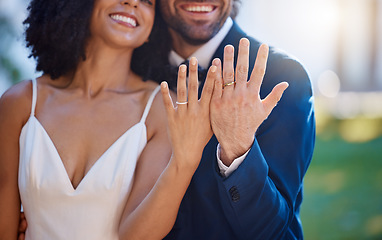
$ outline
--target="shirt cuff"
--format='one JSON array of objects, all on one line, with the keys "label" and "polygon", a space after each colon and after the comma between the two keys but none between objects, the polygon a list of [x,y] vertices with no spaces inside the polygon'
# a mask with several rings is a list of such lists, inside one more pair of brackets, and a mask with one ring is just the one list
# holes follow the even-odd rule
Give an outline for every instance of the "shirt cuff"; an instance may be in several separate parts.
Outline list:
[{"label": "shirt cuff", "polygon": [[231,175],[239,166],[244,160],[248,154],[248,153],[250,150],[250,149],[245,153],[241,156],[235,159],[234,160],[229,167],[227,166],[221,161],[220,156],[220,150],[221,152],[220,144],[218,144],[216,153],[218,166],[220,171],[220,174],[225,177],[227,177]]}]

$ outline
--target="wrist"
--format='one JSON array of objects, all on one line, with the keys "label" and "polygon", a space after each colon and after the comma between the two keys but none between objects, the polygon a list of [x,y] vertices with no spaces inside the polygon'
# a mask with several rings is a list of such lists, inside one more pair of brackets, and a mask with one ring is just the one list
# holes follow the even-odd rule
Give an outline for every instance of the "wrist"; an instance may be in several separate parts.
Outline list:
[{"label": "wrist", "polygon": [[254,139],[254,138],[249,142],[248,140],[247,144],[238,144],[236,145],[220,143],[220,159],[223,163],[225,165],[228,167],[232,164],[233,161],[239,157],[244,155],[251,147],[253,143]]},{"label": "wrist", "polygon": [[178,152],[173,152],[170,162],[175,168],[184,173],[189,172],[193,174],[196,170],[199,165],[202,153],[199,154],[187,152],[177,153]]}]

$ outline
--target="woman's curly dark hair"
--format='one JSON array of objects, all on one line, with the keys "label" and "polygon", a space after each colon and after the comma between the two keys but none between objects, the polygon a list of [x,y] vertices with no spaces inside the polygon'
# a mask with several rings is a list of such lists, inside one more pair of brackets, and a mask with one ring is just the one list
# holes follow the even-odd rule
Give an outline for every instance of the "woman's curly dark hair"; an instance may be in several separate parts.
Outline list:
[{"label": "woman's curly dark hair", "polygon": [[[31,0],[28,7],[29,15],[24,22],[26,26],[26,42],[31,51],[30,57],[34,57],[37,62],[36,70],[41,71],[45,74],[49,74],[52,79],[58,78],[75,70],[79,62],[86,59],[85,50],[87,41],[90,36],[90,20],[94,5],[94,0]],[[133,54],[131,65],[132,70],[139,75],[145,80],[149,79],[159,83],[165,79],[169,81],[170,88],[176,87],[176,79],[166,77],[168,69],[163,70],[163,68],[170,68],[168,60],[168,55],[171,49],[171,38],[167,26],[162,17],[159,10],[160,1],[156,2],[155,19],[153,28],[149,38],[149,42],[136,49]],[[234,0],[233,8],[231,13],[231,17],[235,17],[242,0]]]},{"label": "woman's curly dark hair", "polygon": [[150,80],[154,81],[158,83],[166,79],[174,82],[169,82],[170,88],[176,83],[176,79],[168,79],[165,73],[167,71],[162,69],[170,67],[168,57],[169,53],[171,50],[172,42],[170,34],[169,34],[167,25],[163,19],[159,9],[160,1],[156,1],[156,10],[154,24],[152,31],[149,37],[149,41],[138,48],[134,50],[134,51],[131,63],[131,69],[137,74],[143,77],[143,81]]},{"label": "woman's curly dark hair", "polygon": [[[28,7],[29,15],[24,22],[26,26],[26,42],[31,51],[30,57],[34,57],[37,62],[36,70],[41,71],[45,74],[49,74],[52,79],[56,79],[75,70],[79,62],[86,59],[85,50],[87,41],[90,36],[90,21],[94,5],[94,0],[32,0]],[[168,54],[171,47],[171,43],[167,28],[159,13],[157,3],[156,10],[156,16],[152,32],[149,38],[151,40],[136,50],[133,55],[132,66],[132,70],[146,79],[152,79],[153,74],[150,66],[164,60],[168,61]]]},{"label": "woman's curly dark hair", "polygon": [[31,53],[30,57],[34,57],[37,62],[36,70],[41,71],[45,74],[49,74],[53,80],[76,69],[78,62],[85,59],[85,50],[86,42],[90,35],[90,20],[94,4],[94,0],[67,0],[63,1],[59,0],[32,0],[28,7],[29,15],[24,22],[27,28],[25,32],[27,47],[31,48]]}]

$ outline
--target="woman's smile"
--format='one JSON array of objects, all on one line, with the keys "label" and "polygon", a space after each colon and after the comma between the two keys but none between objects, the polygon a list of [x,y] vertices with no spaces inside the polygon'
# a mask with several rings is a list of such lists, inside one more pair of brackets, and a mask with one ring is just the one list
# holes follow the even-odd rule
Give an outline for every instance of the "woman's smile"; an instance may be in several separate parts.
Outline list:
[{"label": "woman's smile", "polygon": [[137,19],[133,16],[129,14],[125,13],[113,13],[115,14],[110,14],[110,17],[115,21],[120,24],[124,25],[128,27],[133,28],[137,27],[138,25]]}]

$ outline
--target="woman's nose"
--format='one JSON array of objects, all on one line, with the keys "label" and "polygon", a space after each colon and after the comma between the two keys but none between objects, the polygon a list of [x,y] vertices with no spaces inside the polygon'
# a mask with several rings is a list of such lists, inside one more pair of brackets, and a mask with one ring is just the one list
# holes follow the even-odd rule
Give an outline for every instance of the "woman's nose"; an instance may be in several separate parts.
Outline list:
[{"label": "woman's nose", "polygon": [[139,0],[124,0],[120,2],[122,3],[120,4],[125,5],[129,5],[135,8],[139,5],[138,4]]}]

